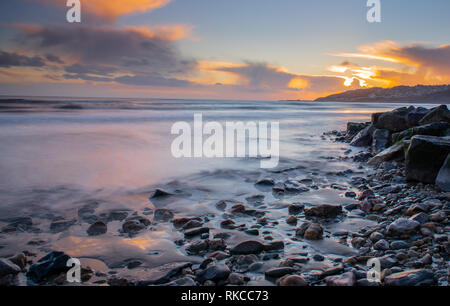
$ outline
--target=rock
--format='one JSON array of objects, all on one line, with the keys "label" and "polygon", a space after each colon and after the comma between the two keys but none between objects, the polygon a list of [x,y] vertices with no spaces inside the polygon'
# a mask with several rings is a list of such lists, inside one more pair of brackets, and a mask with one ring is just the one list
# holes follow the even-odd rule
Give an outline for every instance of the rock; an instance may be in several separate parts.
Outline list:
[{"label": "rock", "polygon": [[340,275],[334,276],[330,276],[325,278],[325,282],[327,286],[354,286],[356,281],[356,277],[354,273],[352,272],[347,272],[345,273]]},{"label": "rock", "polygon": [[363,200],[367,198],[371,198],[375,196],[374,192],[370,189],[368,189],[364,190],[358,197],[358,200],[362,201]]},{"label": "rock", "polygon": [[346,142],[350,142],[354,137],[356,135],[362,130],[367,127],[371,123],[362,123],[348,122],[347,125],[346,133],[345,138],[348,141]]},{"label": "rock", "polygon": [[323,233],[323,229],[319,224],[315,223],[312,223],[307,229],[304,234],[304,238],[312,240],[317,240],[322,238]]},{"label": "rock", "polygon": [[12,262],[12,261],[2,258],[0,258],[0,278],[2,278],[9,275],[15,276],[16,275],[21,271],[21,268],[17,265]]},{"label": "rock", "polygon": [[375,243],[384,238],[383,234],[382,234],[379,232],[373,232],[370,236],[370,240],[374,243]]},{"label": "rock", "polygon": [[295,275],[288,275],[283,277],[279,280],[276,282],[281,286],[307,286],[309,285],[307,281],[302,278],[301,276]]},{"label": "rock", "polygon": [[384,285],[389,286],[423,286],[432,285],[435,283],[434,279],[434,275],[431,270],[421,269],[411,270],[392,274],[384,278]]},{"label": "rock", "polygon": [[66,230],[76,223],[76,220],[72,220],[68,221],[64,220],[56,220],[58,221],[53,221],[50,225],[50,231],[53,233],[58,233],[62,232]]},{"label": "rock", "polygon": [[227,280],[228,284],[235,285],[243,285],[245,283],[245,279],[243,275],[236,273],[230,273]]},{"label": "rock", "polygon": [[345,197],[351,198],[355,198],[356,197],[356,193],[352,191],[349,191],[345,192]]},{"label": "rock", "polygon": [[6,233],[14,232],[18,231],[23,232],[27,232],[33,229],[33,223],[32,218],[28,217],[16,217],[18,218],[13,218],[8,220],[9,224],[6,227],[2,228],[1,232]]},{"label": "rock", "polygon": [[429,205],[425,202],[417,204],[416,204],[409,207],[405,213],[405,216],[411,216],[417,213],[423,212],[427,212],[429,209]]},{"label": "rock", "polygon": [[288,213],[291,215],[296,215],[302,212],[304,208],[304,205],[300,204],[290,204],[288,208]]},{"label": "rock", "polygon": [[222,200],[220,201],[215,204],[216,208],[223,211],[225,210],[227,206],[227,202],[224,200]]},{"label": "rock", "polygon": [[442,222],[447,219],[447,216],[445,212],[443,211],[441,211],[430,215],[429,218],[430,221],[439,223]]},{"label": "rock", "polygon": [[187,237],[192,237],[203,234],[208,233],[210,229],[206,227],[199,227],[201,228],[196,228],[190,229],[185,231],[184,234]]},{"label": "rock", "polygon": [[264,250],[266,251],[270,251],[284,249],[284,242],[282,241],[273,241],[265,245],[264,246]]},{"label": "rock", "polygon": [[210,254],[208,254],[207,258],[215,258],[217,260],[222,260],[229,257],[230,255],[222,251],[216,251]]},{"label": "rock", "polygon": [[95,236],[105,234],[107,231],[107,225],[102,221],[98,221],[89,226],[89,227],[87,230],[88,235],[91,236]]},{"label": "rock", "polygon": [[203,224],[204,223],[198,220],[191,220],[189,221],[183,225],[183,230],[186,230],[194,228],[201,227]]},{"label": "rock", "polygon": [[436,178],[436,185],[442,190],[448,192],[450,191],[450,155],[447,155],[447,157],[444,163],[440,169]]},{"label": "rock", "polygon": [[418,181],[420,182],[434,184],[439,171],[450,152],[450,137],[445,137],[425,136],[417,135],[412,137],[410,145],[406,155],[406,179],[409,181]]},{"label": "rock", "polygon": [[27,264],[27,258],[25,254],[21,253],[17,255],[11,258],[10,257],[10,261],[18,266],[22,269],[26,269],[25,268]]},{"label": "rock", "polygon": [[108,281],[109,286],[114,287],[123,287],[128,286],[130,285],[129,281],[125,278],[120,278],[113,276],[115,277],[110,278]]},{"label": "rock", "polygon": [[448,122],[436,122],[430,124],[414,127],[398,133],[392,134],[392,139],[393,143],[403,140],[411,139],[415,135],[441,136],[447,136],[448,130],[450,126]]},{"label": "rock", "polygon": [[222,250],[226,249],[226,245],[224,240],[222,239],[210,239],[212,240],[208,240],[209,249],[213,251]]},{"label": "rock", "polygon": [[375,129],[374,125],[369,125],[362,130],[355,136],[354,137],[350,143],[350,145],[358,147],[362,147],[370,145],[372,142],[372,136]]},{"label": "rock", "polygon": [[257,229],[249,229],[244,232],[250,235],[258,236],[259,234],[259,230]]},{"label": "rock", "polygon": [[432,109],[429,113],[422,118],[419,123],[422,125],[428,124],[436,122],[445,122],[450,123],[450,112],[447,107],[446,105],[441,105],[437,107]]},{"label": "rock", "polygon": [[174,215],[174,213],[168,209],[156,209],[154,213],[154,221],[161,222],[167,222],[173,219]]},{"label": "rock", "polygon": [[380,250],[384,251],[389,249],[389,244],[386,240],[382,239],[378,241],[374,244],[374,249],[376,250]]},{"label": "rock", "polygon": [[27,274],[27,275],[32,281],[36,283],[40,283],[46,280],[51,276],[56,275],[62,273],[66,273],[71,267],[67,267],[67,263],[70,258],[68,255],[62,252],[53,251],[48,254],[42,258],[35,264],[31,266]]},{"label": "rock", "polygon": [[294,216],[288,216],[286,219],[286,223],[290,225],[296,225],[297,223],[297,218]]},{"label": "rock", "polygon": [[305,209],[305,214],[306,216],[327,217],[335,217],[340,214],[342,213],[342,206],[340,205],[322,204],[320,205]]},{"label": "rock", "polygon": [[377,129],[373,132],[372,141],[372,150],[375,154],[380,152],[389,146],[390,142],[390,133],[388,130],[382,129]]},{"label": "rock", "polygon": [[261,242],[249,240],[250,241],[245,241],[240,243],[231,249],[231,253],[235,255],[238,254],[256,254],[260,253],[264,250],[264,246]]},{"label": "rock", "polygon": [[275,183],[273,179],[269,178],[265,178],[265,179],[258,180],[256,183],[256,185],[269,186],[273,186]]},{"label": "rock", "polygon": [[173,194],[162,189],[159,189],[159,188],[155,190],[150,198],[150,199],[166,197],[173,195]]},{"label": "rock", "polygon": [[211,266],[200,272],[197,276],[197,277],[200,282],[204,282],[209,280],[214,281],[224,280],[228,278],[231,272],[227,265],[226,265],[222,263],[218,263]]},{"label": "rock", "polygon": [[129,218],[123,223],[122,228],[123,232],[125,233],[132,234],[136,234],[141,231],[145,229],[147,226],[151,224],[151,222],[147,219],[143,217],[139,216],[134,216]]},{"label": "rock", "polygon": [[420,125],[419,124],[420,120],[422,120],[424,116],[428,114],[431,111],[423,107],[416,107],[418,108],[411,107],[413,108],[409,107],[411,108],[406,116],[407,125],[411,127]]},{"label": "rock", "polygon": [[164,285],[167,286],[174,286],[178,287],[179,286],[184,287],[189,286],[187,287],[192,287],[197,285],[195,281],[190,277],[184,277],[173,281],[166,284]]},{"label": "rock", "polygon": [[404,249],[406,249],[410,247],[410,244],[404,241],[398,240],[396,241],[392,241],[391,244],[391,248],[395,250]]},{"label": "rock", "polygon": [[397,143],[386,149],[382,151],[375,156],[368,160],[367,164],[374,166],[378,166],[384,162],[389,161],[396,160],[400,160],[404,158],[404,150],[403,143]]},{"label": "rock", "polygon": [[373,114],[372,117],[372,124],[378,129],[385,129],[391,132],[397,132],[402,131],[410,127],[408,123],[406,118],[409,111],[406,107],[402,107],[389,112]]},{"label": "rock", "polygon": [[399,218],[390,224],[387,228],[387,233],[390,235],[398,235],[398,236],[406,234],[411,234],[417,232],[420,227],[420,223],[416,221],[407,219],[405,218]]},{"label": "rock", "polygon": [[421,212],[416,214],[409,218],[411,219],[408,220],[416,221],[420,223],[421,224],[425,224],[428,220],[428,214]]},{"label": "rock", "polygon": [[341,263],[340,265],[333,267],[329,268],[326,270],[320,273],[319,277],[322,278],[328,277],[329,276],[338,274],[344,271],[344,267]]},{"label": "rock", "polygon": [[118,210],[113,210],[109,212],[107,219],[109,221],[121,221],[125,220],[128,216],[129,212],[127,210],[123,210],[117,209]]},{"label": "rock", "polygon": [[274,278],[278,278],[284,276],[284,275],[293,273],[297,271],[295,268],[287,267],[275,267],[277,268],[272,268],[265,271],[265,276],[267,277]]},{"label": "rock", "polygon": [[191,267],[193,263],[185,262],[179,262],[177,263],[170,263],[154,268],[147,270],[145,274],[145,280],[137,282],[136,285],[141,286],[157,285],[162,284],[169,282],[170,278],[171,278],[181,273],[183,269]]},{"label": "rock", "polygon": [[246,210],[246,208],[244,204],[237,204],[232,206],[230,211],[232,212],[230,213],[244,213]]},{"label": "rock", "polygon": [[192,242],[186,247],[186,251],[191,254],[197,254],[201,252],[201,251],[205,251],[208,250],[209,246],[208,241],[206,240],[196,240]]}]

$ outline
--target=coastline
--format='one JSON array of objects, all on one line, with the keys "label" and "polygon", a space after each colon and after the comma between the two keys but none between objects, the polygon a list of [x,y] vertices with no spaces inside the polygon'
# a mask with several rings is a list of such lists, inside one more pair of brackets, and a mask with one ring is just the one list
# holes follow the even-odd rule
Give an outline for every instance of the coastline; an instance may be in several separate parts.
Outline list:
[{"label": "coastline", "polygon": [[[323,184],[320,177],[297,179],[294,167],[279,168],[262,178],[243,172],[239,172],[254,184],[261,193],[241,195],[244,200],[223,198],[215,202],[214,213],[193,217],[178,217],[172,209],[165,208],[166,204],[189,196],[188,186],[174,182],[155,189],[136,193],[141,199],[150,198],[154,208],[145,207],[135,211],[112,210],[102,215],[95,210],[102,204],[92,200],[79,209],[76,217],[83,222],[83,229],[93,239],[101,239],[107,230],[114,229],[125,239],[132,238],[159,226],[178,232],[183,238],[175,241],[179,251],[189,256],[174,256],[173,262],[153,267],[139,268],[144,262],[131,258],[116,267],[106,267],[91,261],[83,265],[82,278],[86,285],[207,285],[377,285],[366,280],[368,258],[379,257],[383,269],[382,280],[385,285],[435,284],[447,286],[446,263],[448,256],[448,194],[431,185],[411,184],[404,179],[402,162],[387,161],[374,171],[364,163],[373,156],[369,149],[353,155],[349,147],[342,155],[328,157],[343,161],[350,160],[360,171],[351,169],[330,173],[336,180],[330,184]],[[40,261],[41,256],[28,251],[1,260],[9,269],[3,280],[5,284],[67,284],[64,278],[67,268],[56,264],[70,255],[55,252],[56,248]],[[285,194],[301,195],[310,192],[321,192],[325,185],[345,195],[341,203],[316,203],[283,201],[281,196]],[[38,233],[31,218],[18,218],[2,228],[2,237],[18,232]],[[331,141],[351,141],[362,132],[351,129],[352,138],[348,137],[349,131],[325,133],[322,137]],[[78,221],[54,218],[49,228],[57,234],[74,225]],[[415,218],[406,227],[406,232],[397,236],[398,227],[390,226],[401,216]],[[280,197],[280,202],[264,203],[267,193]],[[277,237],[277,231],[284,231],[291,241],[287,242]],[[418,227],[415,219],[424,218],[423,212],[429,219]],[[352,187],[342,184],[338,178],[350,180]],[[42,270],[42,262],[54,268]],[[386,232],[393,227],[395,235]],[[340,227],[344,223],[349,229]],[[372,145],[372,141],[364,140]]]}]

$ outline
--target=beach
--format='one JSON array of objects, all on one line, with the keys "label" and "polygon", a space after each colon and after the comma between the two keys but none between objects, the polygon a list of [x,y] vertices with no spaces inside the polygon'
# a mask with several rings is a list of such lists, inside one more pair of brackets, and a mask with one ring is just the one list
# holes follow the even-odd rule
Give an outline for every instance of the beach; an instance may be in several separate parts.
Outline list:
[{"label": "beach", "polygon": [[[429,243],[430,250],[448,237],[446,215],[436,230],[437,239],[417,243],[423,236],[410,240],[403,258],[381,243],[374,250],[372,246],[386,237],[375,235],[396,219],[361,209],[362,193],[369,185],[381,202],[406,199],[413,203],[431,201],[430,209],[444,209],[448,203],[448,194],[429,186],[408,185],[401,177],[397,164],[390,169],[375,168],[357,159],[367,153],[366,148],[352,146],[339,140],[349,121],[361,123],[370,121],[372,113],[388,111],[404,105],[378,103],[237,101],[179,100],[114,99],[63,99],[33,98],[13,102],[0,101],[0,170],[0,258],[26,257],[21,277],[13,281],[31,285],[43,283],[67,284],[58,273],[50,278],[35,270],[30,274],[29,268],[49,253],[51,261],[62,255],[80,259],[83,267],[84,285],[220,285],[225,284],[268,286],[279,284],[283,276],[301,273],[301,280],[293,278],[284,281],[323,286],[326,277],[339,276],[329,282],[355,282],[366,278],[367,260],[370,256],[383,258],[382,265],[393,274],[411,268],[421,268],[432,264],[408,264],[425,256],[420,247]],[[170,134],[172,123],[179,121],[192,121],[195,113],[202,113],[204,121],[278,121],[280,126],[280,153],[278,167],[262,170],[258,158],[174,158],[169,150],[174,136]],[[447,286],[444,257],[434,259],[436,283]],[[382,178],[389,170],[392,177],[387,182]],[[361,280],[360,285],[372,285]],[[423,105],[430,109],[437,105]]]}]

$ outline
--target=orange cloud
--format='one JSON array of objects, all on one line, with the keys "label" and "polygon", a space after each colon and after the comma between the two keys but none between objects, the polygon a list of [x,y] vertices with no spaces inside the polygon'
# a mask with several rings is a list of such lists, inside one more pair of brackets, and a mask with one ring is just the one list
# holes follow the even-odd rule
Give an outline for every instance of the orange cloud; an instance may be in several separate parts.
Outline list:
[{"label": "orange cloud", "polygon": [[[119,17],[125,15],[137,12],[144,12],[153,10],[161,7],[165,5],[171,1],[169,0],[87,0],[85,1],[81,1],[82,10],[88,13],[110,21],[114,21]],[[55,3],[60,4],[66,1],[56,0],[45,0]]]},{"label": "orange cloud", "polygon": [[141,26],[129,26],[124,29],[130,31],[139,33],[144,36],[148,38],[157,38],[170,41],[178,40],[187,37],[190,33],[192,29],[192,26],[183,25],[181,24],[176,25],[160,25],[151,27]]},{"label": "orange cloud", "polygon": [[371,66],[365,67],[357,64],[347,65],[335,65],[327,68],[330,71],[342,73],[350,77],[357,77],[366,82],[369,87],[379,86],[384,87],[390,87],[400,85],[415,85],[422,84],[427,85],[450,84],[450,45],[444,45],[436,47],[420,44],[415,44],[402,46],[393,41],[383,41],[376,43],[362,46],[357,49],[362,53],[343,53],[333,54],[337,56],[351,58],[358,58],[368,60],[384,61],[387,65],[383,67],[375,66]]}]

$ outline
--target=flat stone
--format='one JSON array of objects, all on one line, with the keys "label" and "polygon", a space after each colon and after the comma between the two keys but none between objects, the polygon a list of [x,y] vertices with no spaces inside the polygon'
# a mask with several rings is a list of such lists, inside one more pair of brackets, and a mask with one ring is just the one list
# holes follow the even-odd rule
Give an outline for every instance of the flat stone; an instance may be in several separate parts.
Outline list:
[{"label": "flat stone", "polygon": [[209,281],[207,280],[215,281],[224,280],[228,278],[231,272],[227,265],[222,263],[218,263],[211,266],[200,272],[197,276],[198,280],[202,282]]},{"label": "flat stone", "polygon": [[390,224],[387,228],[387,233],[390,235],[399,235],[415,233],[420,227],[420,223],[416,221],[407,219],[405,218],[399,218]]},{"label": "flat stone", "polygon": [[415,270],[410,270],[393,274],[390,275],[384,278],[384,284],[387,286],[423,286],[432,285],[435,283],[434,276],[433,272],[431,270],[421,269]]},{"label": "flat stone", "polygon": [[251,240],[249,241],[245,241],[240,243],[231,249],[231,253],[234,254],[256,254],[260,253],[264,250],[264,246],[261,242],[257,241],[253,241]]},{"label": "flat stone", "polygon": [[272,268],[268,270],[265,271],[265,275],[266,277],[277,278],[284,276],[284,275],[293,273],[297,271],[295,268],[287,267],[275,267],[277,268]]},{"label": "flat stone", "polygon": [[210,229],[206,227],[199,227],[201,228],[196,228],[190,229],[185,231],[184,234],[187,237],[192,237],[206,233],[210,233],[209,232]]},{"label": "flat stone", "polygon": [[137,282],[137,286],[143,286],[163,284],[168,282],[172,277],[180,273],[184,269],[190,267],[193,263],[185,262],[181,262],[177,263],[170,263],[154,268],[147,270],[145,275],[140,276],[146,280]]},{"label": "flat stone", "polygon": [[352,272],[347,272],[345,273],[340,275],[325,277],[325,282],[327,286],[354,286],[356,281],[356,277],[354,273]]},{"label": "flat stone", "polygon": [[342,206],[340,205],[324,204],[320,205],[305,209],[305,214],[306,216],[327,217],[334,217],[342,213]]}]

